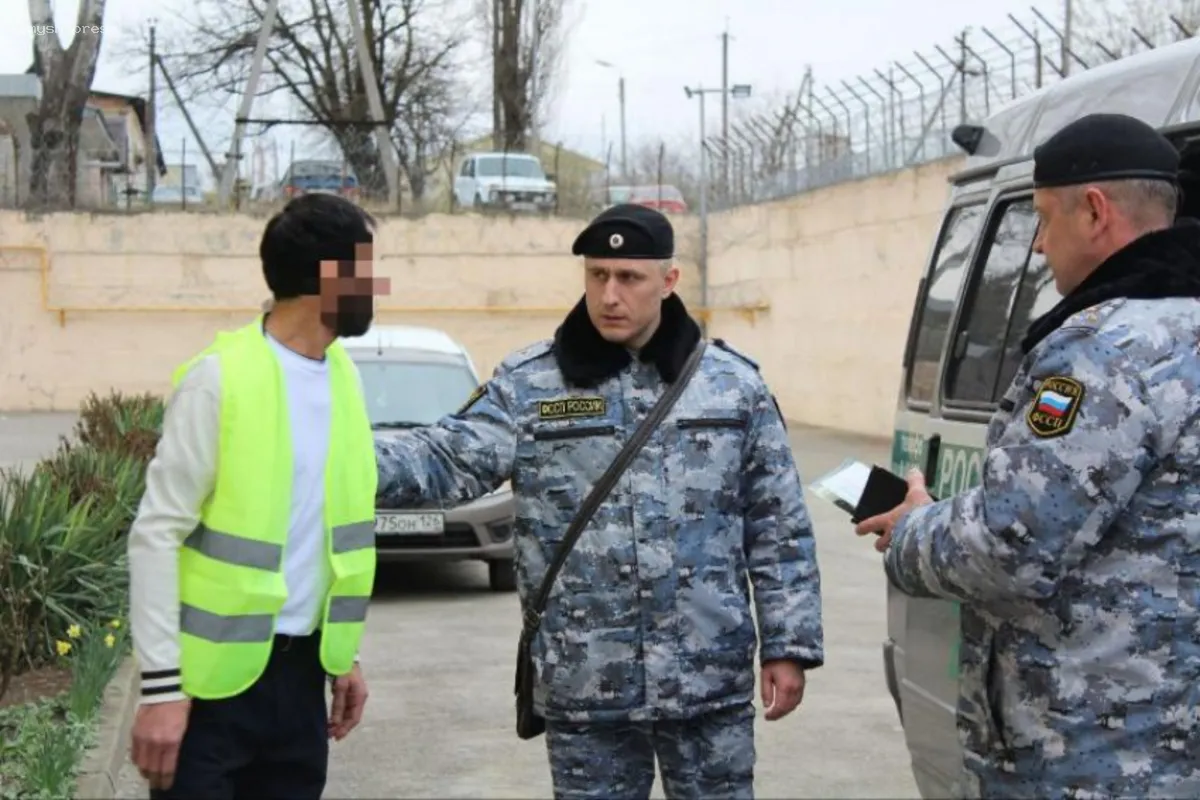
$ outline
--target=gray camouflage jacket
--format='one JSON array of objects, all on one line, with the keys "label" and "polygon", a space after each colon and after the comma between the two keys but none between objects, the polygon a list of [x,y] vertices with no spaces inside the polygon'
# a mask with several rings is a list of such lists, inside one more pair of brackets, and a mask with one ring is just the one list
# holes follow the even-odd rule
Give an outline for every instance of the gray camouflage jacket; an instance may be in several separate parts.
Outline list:
[{"label": "gray camouflage jacket", "polygon": [[[648,720],[680,718],[753,700],[755,684],[754,657],[759,638],[761,660],[792,659],[811,670],[824,660],[819,574],[811,525],[781,415],[754,364],[719,342],[709,346],[692,382],[591,520],[560,573],[532,648],[537,678],[536,707],[549,720]],[[378,443],[380,508],[451,506],[474,500],[511,478],[516,508],[516,563],[521,606],[531,601],[556,548],[584,497],[674,377],[699,337],[699,329],[674,294],[664,304],[662,325],[637,359],[601,339],[580,302],[554,336],[508,356],[459,412],[429,427],[401,432]],[[752,614],[749,586],[753,586],[757,631]]]},{"label": "gray camouflage jacket", "polygon": [[[890,579],[907,594],[961,601],[959,732],[966,749],[964,796],[1016,798],[1200,797],[1200,298],[1200,237],[1176,253],[1176,239],[1190,235],[1177,229],[1139,243],[1116,262],[1126,271],[1145,270],[1145,281],[1160,281],[1135,300],[1117,296],[1077,311],[1031,349],[987,428],[988,450],[979,487],[908,513],[895,528],[885,561]],[[1191,274],[1152,271],[1155,247],[1174,255]]]}]

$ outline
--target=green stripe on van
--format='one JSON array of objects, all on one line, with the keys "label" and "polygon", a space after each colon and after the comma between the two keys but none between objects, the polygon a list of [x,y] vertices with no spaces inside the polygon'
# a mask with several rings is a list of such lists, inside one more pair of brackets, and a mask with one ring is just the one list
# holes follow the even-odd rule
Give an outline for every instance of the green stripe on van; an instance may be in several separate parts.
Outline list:
[{"label": "green stripe on van", "polygon": [[[984,452],[983,448],[955,445],[943,442],[940,448],[939,462],[934,481],[930,487],[931,493],[940,498],[949,497],[979,484],[981,480]],[[892,471],[902,476],[912,467],[924,470],[929,438],[920,434],[896,429],[893,440],[892,457]]]},{"label": "green stripe on van", "polygon": [[[984,449],[943,443],[940,448],[939,462],[931,493],[940,498],[947,498],[978,485],[981,479]],[[912,432],[897,429],[894,433],[892,455],[892,471],[902,476],[912,467],[924,470],[928,447],[928,437]],[[947,666],[947,676],[951,681],[959,678],[961,637],[956,637],[951,646]],[[960,611],[960,604],[954,602],[956,620]]]}]

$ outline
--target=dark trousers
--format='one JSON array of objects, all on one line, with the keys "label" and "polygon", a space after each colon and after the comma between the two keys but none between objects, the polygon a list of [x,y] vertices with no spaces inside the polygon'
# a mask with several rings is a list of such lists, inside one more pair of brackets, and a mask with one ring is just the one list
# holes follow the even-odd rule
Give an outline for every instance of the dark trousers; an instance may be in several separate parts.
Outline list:
[{"label": "dark trousers", "polygon": [[269,800],[317,800],[325,789],[329,751],[327,693],[327,677],[319,660],[319,634],[308,637],[277,636],[267,669],[258,681],[242,694],[228,699],[212,701],[193,700],[188,725],[182,742],[173,786],[167,791],[152,790],[150,800]]},{"label": "dark trousers", "polygon": [[547,720],[546,740],[555,800],[648,800],[655,780],[655,763],[657,759],[667,800],[752,800],[756,754],[754,738],[755,707],[749,703],[694,718],[654,723],[570,723]]}]

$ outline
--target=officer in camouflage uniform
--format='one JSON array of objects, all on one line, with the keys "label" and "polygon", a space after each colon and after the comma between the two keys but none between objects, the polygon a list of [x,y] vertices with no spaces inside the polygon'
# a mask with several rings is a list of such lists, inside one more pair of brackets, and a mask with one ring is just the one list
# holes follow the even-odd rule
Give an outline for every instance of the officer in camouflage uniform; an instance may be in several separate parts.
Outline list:
[{"label": "officer in camouflage uniform", "polygon": [[[555,795],[560,798],[646,798],[653,788],[656,755],[668,798],[753,797],[756,631],[748,589],[753,586],[766,717],[774,720],[791,711],[802,699],[805,672],[824,663],[820,587],[812,528],[781,414],[754,363],[718,340],[709,346],[689,386],[585,529],[560,574],[532,648],[537,680],[535,708],[547,721],[546,739]],[[620,204],[602,213],[575,241],[573,253],[584,256],[586,294],[550,338],[509,355],[459,412],[430,427],[401,432],[378,445],[380,507],[454,506],[482,496],[511,478],[516,508],[515,556],[520,599],[529,603],[576,510],[628,437],[677,375],[702,334],[677,295],[671,223],[656,210]]]},{"label": "officer in camouflage uniform", "polygon": [[1045,254],[1063,301],[1032,325],[1023,343],[1026,356],[987,430],[988,453],[978,488],[932,503],[919,473],[911,475],[908,499],[895,511],[861,523],[858,533],[881,532],[887,575],[906,594],[961,601],[961,670],[958,726],[966,753],[963,795],[1007,798],[1200,797],[1200,402],[1200,226],[1184,219],[1174,225],[1178,156],[1171,143],[1143,123],[1120,115],[1090,115],[1064,128],[1035,151],[1035,205],[1041,219],[1034,249]]}]

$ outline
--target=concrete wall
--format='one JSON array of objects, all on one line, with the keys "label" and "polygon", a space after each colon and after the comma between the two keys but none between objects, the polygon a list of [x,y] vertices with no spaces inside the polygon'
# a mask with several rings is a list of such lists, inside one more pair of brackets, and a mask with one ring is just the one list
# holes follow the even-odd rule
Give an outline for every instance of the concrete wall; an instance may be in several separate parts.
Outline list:
[{"label": "concrete wall", "polygon": [[[900,355],[914,291],[946,193],[947,163],[820,190],[784,201],[714,215],[710,227],[710,334],[726,338],[759,361],[789,418],[871,434],[889,433]],[[115,215],[63,214],[29,219],[19,212],[0,213],[0,410],[74,410],[89,391],[166,392],[173,367],[210,342],[215,331],[243,324],[267,296],[256,254],[264,218],[186,213]],[[509,351],[550,334],[582,291],[581,275],[568,249],[581,223],[564,219],[490,219],[466,215],[433,215],[418,220],[388,219],[381,225],[376,244],[377,272],[392,278],[392,296],[381,299],[381,322],[441,326],[461,341],[486,373]],[[696,219],[678,220],[677,236],[684,269],[681,293],[690,306],[698,307]]]},{"label": "concrete wall", "polygon": [[[0,410],[73,410],[90,391],[166,392],[173,368],[210,342],[216,330],[233,328],[252,318],[268,295],[256,253],[265,218],[180,212],[122,215],[59,214],[30,220],[18,212],[2,212],[0,226]],[[429,325],[446,329],[470,350],[480,369],[489,372],[507,352],[552,334],[559,321],[582,294],[582,275],[569,249],[580,225],[574,220],[489,219],[468,215],[434,215],[418,220],[393,219],[383,223],[376,239],[377,273],[392,278],[392,295],[379,300],[381,322]],[[694,221],[684,220],[678,235],[685,259],[694,251]],[[685,297],[694,297],[696,270],[686,263]]]},{"label": "concrete wall", "polygon": [[789,419],[871,435],[891,436],[904,347],[916,291],[949,194],[947,179],[962,163],[957,158],[835,186],[772,203],[724,212],[710,232],[710,305],[723,306],[767,302],[771,311],[757,315],[720,314],[712,333],[747,351],[757,361]]}]

